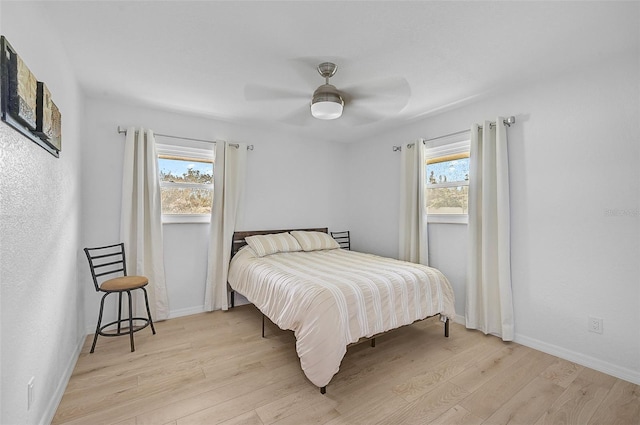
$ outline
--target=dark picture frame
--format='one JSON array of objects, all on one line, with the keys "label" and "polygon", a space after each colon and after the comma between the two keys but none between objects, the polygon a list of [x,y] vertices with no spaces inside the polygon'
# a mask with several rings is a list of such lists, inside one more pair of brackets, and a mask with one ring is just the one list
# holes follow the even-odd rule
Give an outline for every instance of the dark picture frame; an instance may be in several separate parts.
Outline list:
[{"label": "dark picture frame", "polygon": [[51,94],[44,83],[39,82],[4,36],[0,36],[0,119],[57,158],[61,150],[61,113],[51,98]]},{"label": "dark picture frame", "polygon": [[36,116],[36,129],[35,134],[39,136],[42,140],[46,142],[59,152],[61,149],[61,115],[59,110],[51,98],[51,94],[44,82],[37,82],[37,89]]}]

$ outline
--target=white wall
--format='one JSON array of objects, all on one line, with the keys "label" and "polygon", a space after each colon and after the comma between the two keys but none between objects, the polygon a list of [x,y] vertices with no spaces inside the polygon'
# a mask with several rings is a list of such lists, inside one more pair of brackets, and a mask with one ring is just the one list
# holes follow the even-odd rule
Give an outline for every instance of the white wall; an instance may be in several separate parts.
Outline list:
[{"label": "white wall", "polygon": [[[254,144],[254,150],[248,152],[248,166],[244,210],[237,230],[268,229],[327,226],[335,230],[347,229],[347,189],[344,183],[347,171],[346,145],[314,140],[302,140],[289,136],[286,131],[275,132],[203,117],[188,116],[141,106],[126,105],[89,97],[86,106],[86,136],[84,140],[85,153],[82,170],[85,181],[82,194],[84,208],[83,223],[83,245],[96,246],[117,241],[119,236],[122,163],[124,135],[117,133],[117,126],[143,126],[159,133],[210,140],[222,140]],[[203,311],[209,224],[164,224],[165,264],[167,279],[170,313],[172,317]],[[86,319],[85,328],[89,331],[95,328],[99,298],[95,291],[87,291],[85,301]],[[81,276],[88,289],[91,285],[87,265]],[[159,138],[158,142],[169,143],[171,139]]]},{"label": "white wall", "polygon": [[[5,124],[0,122],[0,207],[1,389],[0,424],[48,423],[52,418],[84,339],[82,287],[78,285],[77,266],[80,257],[79,244],[80,222],[80,136],[82,103],[80,93],[64,52],[48,27],[47,20],[33,4],[2,2],[1,31],[39,80],[46,82],[62,114],[62,150],[59,160]],[[34,399],[31,408],[27,410],[27,382],[34,376]]]},{"label": "white wall", "polygon": [[[514,294],[516,341],[640,384],[640,247],[640,145],[637,138],[640,133],[640,55],[636,50],[625,57],[599,57],[597,62],[566,71],[543,81],[533,81],[527,86],[508,89],[470,105],[427,117],[396,131],[353,145],[350,152],[352,160],[350,226],[355,236],[354,247],[393,256],[397,255],[399,155],[392,153],[392,147],[421,137],[430,138],[468,128],[474,122],[493,120],[499,115],[516,115],[517,123],[508,130],[511,190],[512,232],[512,282]],[[466,276],[466,237],[457,225],[429,225],[431,262],[452,279],[456,292],[458,314],[464,314],[464,280]],[[604,318],[603,335],[587,332],[588,315]]]}]

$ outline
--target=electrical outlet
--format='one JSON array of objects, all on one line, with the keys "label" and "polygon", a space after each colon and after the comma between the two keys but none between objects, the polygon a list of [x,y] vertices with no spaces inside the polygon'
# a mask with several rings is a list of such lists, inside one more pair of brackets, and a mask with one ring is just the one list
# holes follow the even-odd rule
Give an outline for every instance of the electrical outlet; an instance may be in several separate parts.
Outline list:
[{"label": "electrical outlet", "polygon": [[27,402],[27,406],[28,410],[30,409],[34,401],[34,385],[35,377],[30,377],[32,378],[28,381],[27,388],[27,395],[28,397]]},{"label": "electrical outlet", "polygon": [[588,331],[593,332],[601,334],[603,333],[603,320],[604,319],[590,316],[588,318]]}]

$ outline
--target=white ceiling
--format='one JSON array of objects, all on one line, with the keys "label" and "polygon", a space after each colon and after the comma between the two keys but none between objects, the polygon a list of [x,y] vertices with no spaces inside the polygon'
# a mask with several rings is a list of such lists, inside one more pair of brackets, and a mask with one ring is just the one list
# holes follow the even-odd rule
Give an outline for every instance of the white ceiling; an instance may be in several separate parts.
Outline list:
[{"label": "white ceiling", "polygon": [[[499,90],[507,90],[554,73],[561,73],[627,52],[638,55],[640,41],[638,3],[600,2],[385,2],[163,1],[99,1],[67,2],[54,1],[45,3],[45,10],[69,56],[82,87],[93,96],[102,96],[122,101],[248,124],[275,126],[301,136],[349,142],[457,104],[465,103]],[[338,63],[338,72],[330,82],[339,88],[371,96],[346,105],[343,117],[330,122],[310,118],[309,105],[313,91],[324,81],[314,68],[318,63],[329,60]],[[375,88],[405,79],[407,84],[398,91],[406,97],[387,97],[391,92],[382,90],[377,97]],[[271,92],[290,98],[255,100]]]}]

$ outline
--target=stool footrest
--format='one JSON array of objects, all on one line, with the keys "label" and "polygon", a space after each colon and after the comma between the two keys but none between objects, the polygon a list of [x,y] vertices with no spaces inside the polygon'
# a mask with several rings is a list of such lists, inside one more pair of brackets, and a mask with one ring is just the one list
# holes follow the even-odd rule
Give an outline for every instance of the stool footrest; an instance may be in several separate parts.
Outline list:
[{"label": "stool footrest", "polygon": [[[108,337],[117,336],[130,335],[129,326],[129,318],[114,321],[101,326],[98,332],[99,335]],[[132,319],[134,323],[133,330],[134,333],[139,331],[151,325],[149,319],[142,317],[135,317]],[[107,330],[105,331],[106,328],[116,325],[118,325],[118,323],[122,324],[119,332],[117,329]],[[136,321],[143,323],[135,324]],[[153,333],[155,335],[155,329]]]}]

